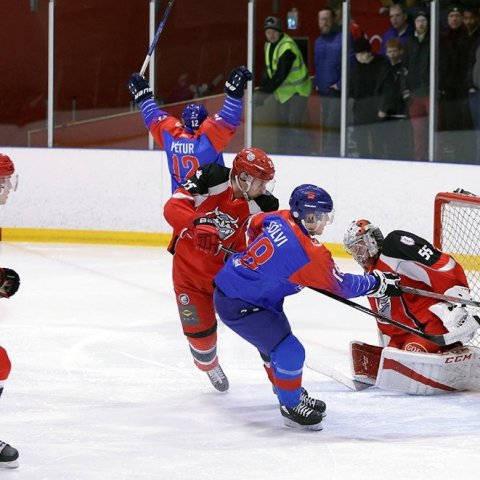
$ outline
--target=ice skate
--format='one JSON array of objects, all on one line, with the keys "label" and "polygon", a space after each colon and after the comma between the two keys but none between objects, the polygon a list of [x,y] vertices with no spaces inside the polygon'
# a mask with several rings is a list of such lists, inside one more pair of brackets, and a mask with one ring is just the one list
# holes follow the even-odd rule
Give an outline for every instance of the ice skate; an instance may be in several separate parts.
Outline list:
[{"label": "ice skate", "polygon": [[[326,404],[322,401],[309,396],[308,392],[302,386],[302,390],[300,399],[300,403],[309,407],[317,411],[322,414],[322,418],[326,416]],[[278,393],[275,385],[272,384],[272,390],[275,395],[278,395]]]},{"label": "ice skate", "polygon": [[305,405],[322,414],[322,418],[326,416],[326,403],[321,400],[310,397],[307,391],[303,388],[302,387],[302,391],[300,400],[301,404]]},{"label": "ice skate", "polygon": [[307,406],[300,402],[296,407],[287,407],[283,405],[280,405],[280,409],[281,413],[284,418],[284,424],[289,427],[306,430],[322,430],[323,427],[321,423],[323,417],[322,413]]},{"label": "ice skate", "polygon": [[208,377],[212,384],[218,391],[223,392],[227,391],[229,388],[229,383],[228,379],[222,369],[220,365],[218,365],[214,368],[206,372]]},{"label": "ice skate", "polygon": [[17,450],[4,442],[0,440],[0,468],[18,468],[18,460],[19,454]]}]

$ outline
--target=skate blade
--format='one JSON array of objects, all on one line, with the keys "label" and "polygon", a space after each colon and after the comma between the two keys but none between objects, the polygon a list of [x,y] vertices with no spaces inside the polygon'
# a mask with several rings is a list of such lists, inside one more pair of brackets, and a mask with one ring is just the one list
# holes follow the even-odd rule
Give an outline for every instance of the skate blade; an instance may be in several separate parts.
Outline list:
[{"label": "skate blade", "polygon": [[284,423],[287,427],[292,428],[299,430],[308,430],[319,431],[323,429],[323,425],[320,422],[316,424],[310,425],[301,425],[289,419],[284,417]]},{"label": "skate blade", "polygon": [[13,460],[15,461],[5,462],[0,462],[0,468],[6,468],[11,469],[18,468],[19,466],[18,460]]}]

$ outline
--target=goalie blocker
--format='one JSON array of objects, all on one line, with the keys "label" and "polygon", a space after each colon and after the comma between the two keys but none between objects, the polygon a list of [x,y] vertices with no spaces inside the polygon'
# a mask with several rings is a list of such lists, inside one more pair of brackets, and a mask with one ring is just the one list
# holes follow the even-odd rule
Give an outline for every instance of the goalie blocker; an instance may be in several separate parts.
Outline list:
[{"label": "goalie blocker", "polygon": [[450,393],[465,390],[480,391],[480,349],[472,346],[462,346],[441,354],[411,352],[389,347],[382,348],[353,340],[350,345],[351,349],[351,368],[354,379],[371,384],[381,389],[395,391],[415,395],[432,395]]}]

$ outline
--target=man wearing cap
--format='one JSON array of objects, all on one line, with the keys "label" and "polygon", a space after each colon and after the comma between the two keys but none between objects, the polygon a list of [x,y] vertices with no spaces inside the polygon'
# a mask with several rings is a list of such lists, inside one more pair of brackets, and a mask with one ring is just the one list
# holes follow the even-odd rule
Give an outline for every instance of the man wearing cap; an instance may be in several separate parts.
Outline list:
[{"label": "man wearing cap", "polygon": [[[283,32],[280,20],[276,17],[268,16],[264,23],[264,29],[267,42],[265,44],[265,68],[262,80],[259,87],[260,93],[256,98],[256,105],[262,104],[267,95],[273,94],[275,101],[275,118],[280,127],[287,127],[291,129],[299,129],[312,87],[308,71],[301,52],[295,41],[290,36]],[[298,136],[299,130],[288,132],[280,131],[278,147],[282,153],[297,152],[300,145],[295,145],[295,141],[299,141]]]},{"label": "man wearing cap", "polygon": [[420,10],[415,13],[414,18],[415,31],[413,36],[407,40],[403,61],[407,72],[406,79],[406,89],[403,97],[409,101],[409,113],[413,137],[413,159],[419,161],[428,160],[428,122],[429,112],[430,76],[430,40],[428,15],[426,11]]},{"label": "man wearing cap", "polygon": [[381,143],[377,138],[378,134],[378,107],[379,103],[378,93],[376,89],[380,76],[386,65],[386,61],[383,56],[372,53],[370,43],[368,39],[362,37],[354,42],[354,46],[355,60],[352,65],[350,78],[349,91],[349,95],[353,100],[352,110],[353,118],[353,130],[352,135],[357,147],[359,158],[382,158]]}]

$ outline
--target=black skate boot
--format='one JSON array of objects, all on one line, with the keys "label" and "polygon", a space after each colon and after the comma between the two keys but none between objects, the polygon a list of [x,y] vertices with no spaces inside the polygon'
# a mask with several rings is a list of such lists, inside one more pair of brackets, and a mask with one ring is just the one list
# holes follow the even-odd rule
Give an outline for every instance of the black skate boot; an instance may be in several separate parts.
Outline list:
[{"label": "black skate boot", "polygon": [[292,408],[280,405],[280,409],[281,413],[284,418],[284,424],[289,427],[307,430],[322,430],[321,422],[323,417],[321,413],[307,406],[300,402],[298,405]]},{"label": "black skate boot", "polygon": [[18,468],[18,463],[17,458],[18,460],[19,455],[18,451],[14,448],[2,441],[0,441],[0,468]]},{"label": "black skate boot", "polygon": [[229,388],[229,383],[228,379],[222,369],[220,365],[218,365],[214,368],[206,372],[208,377],[212,384],[218,391],[223,392],[227,391]]},{"label": "black skate boot", "polygon": [[302,391],[300,400],[301,404],[305,405],[322,414],[322,418],[326,416],[326,406],[325,402],[322,401],[309,396],[308,392],[303,388]]}]

